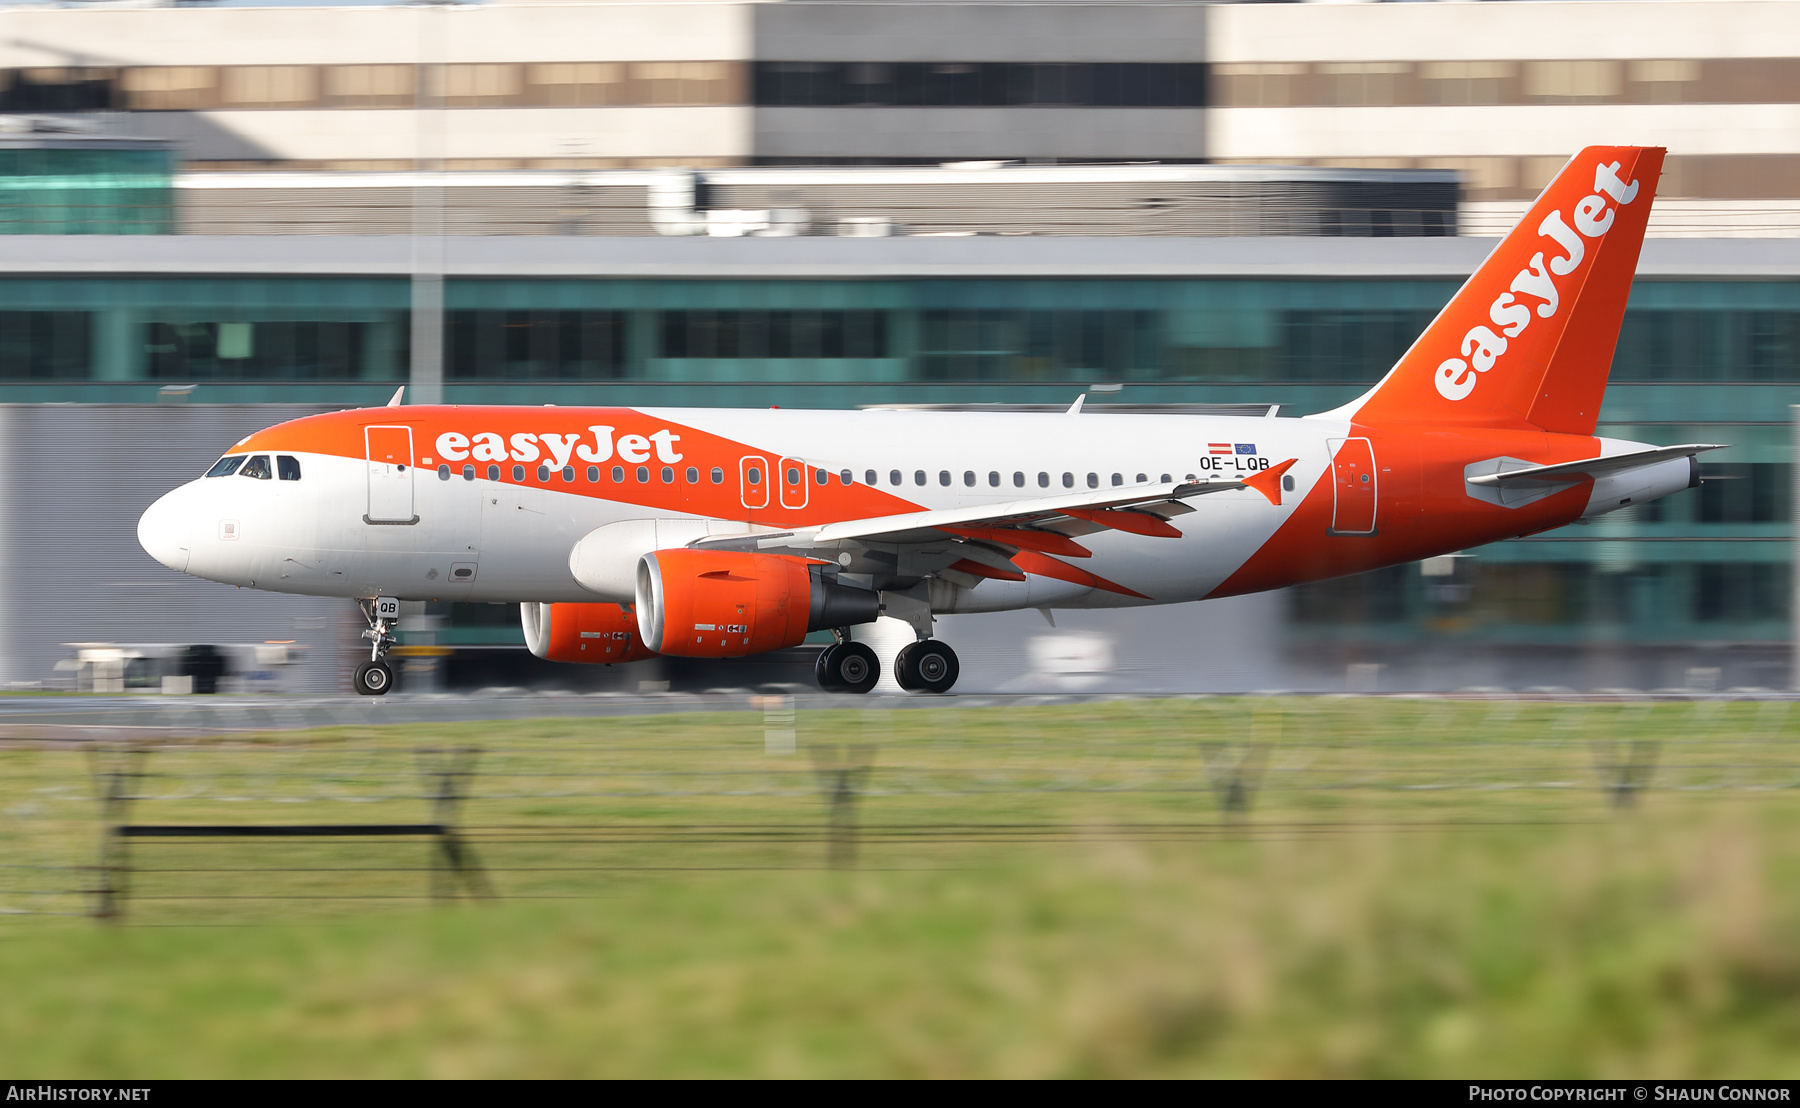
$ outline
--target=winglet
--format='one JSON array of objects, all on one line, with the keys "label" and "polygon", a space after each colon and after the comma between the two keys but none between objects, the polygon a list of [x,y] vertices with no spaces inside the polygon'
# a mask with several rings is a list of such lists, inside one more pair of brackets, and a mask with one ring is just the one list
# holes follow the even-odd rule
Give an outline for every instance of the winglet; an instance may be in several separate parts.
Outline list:
[{"label": "winglet", "polygon": [[1281,478],[1298,460],[1292,458],[1244,479],[1243,484],[1261,493],[1275,506],[1281,506]]},{"label": "winglet", "polygon": [[1067,411],[1066,415],[1075,415],[1081,413],[1086,395],[1085,393],[1079,395]]},{"label": "winglet", "polygon": [[401,406],[403,396],[406,386],[401,385],[387,404],[386,407],[397,407]]}]

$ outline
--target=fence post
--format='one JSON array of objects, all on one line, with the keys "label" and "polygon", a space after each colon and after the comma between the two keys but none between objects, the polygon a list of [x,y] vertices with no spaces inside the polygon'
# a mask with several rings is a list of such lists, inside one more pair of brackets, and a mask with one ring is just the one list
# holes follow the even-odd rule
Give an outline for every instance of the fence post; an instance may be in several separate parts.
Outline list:
[{"label": "fence post", "polygon": [[93,917],[114,922],[123,916],[130,883],[130,858],[128,841],[121,831],[128,820],[130,802],[135,798],[135,783],[142,775],[142,767],[148,751],[142,748],[109,749],[101,744],[87,749],[95,793],[101,804],[101,836]]},{"label": "fence post", "polygon": [[856,803],[860,789],[871,772],[875,748],[867,744],[825,745],[808,745],[815,773],[828,804],[828,865],[834,869],[846,869],[855,866],[857,845]]},{"label": "fence post", "polygon": [[455,899],[458,878],[472,898],[493,898],[493,890],[473,850],[462,838],[457,827],[461,802],[466,799],[480,748],[471,745],[444,748],[426,747],[418,752],[420,772],[425,777],[437,832],[432,853],[431,888],[433,900],[443,902]]}]

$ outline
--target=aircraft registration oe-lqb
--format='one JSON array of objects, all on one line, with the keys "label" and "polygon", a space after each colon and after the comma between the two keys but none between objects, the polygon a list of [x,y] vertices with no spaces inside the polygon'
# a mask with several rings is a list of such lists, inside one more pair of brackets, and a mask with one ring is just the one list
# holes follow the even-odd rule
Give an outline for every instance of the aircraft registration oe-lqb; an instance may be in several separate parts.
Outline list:
[{"label": "aircraft registration oe-lqb", "polygon": [[1575,156],[1388,374],[1356,401],[1312,416],[1083,412],[1080,398],[1067,412],[903,410],[850,411],[398,405],[305,417],[246,436],[202,476],[166,494],[142,515],[137,534],[146,552],[174,570],[242,587],[362,600],[373,648],[353,677],[359,693],[385,694],[394,682],[385,657],[402,600],[519,603],[527,646],[539,657],[564,662],[617,663],[652,657],[731,658],[796,646],[813,630],[833,634],[815,666],[822,689],[866,693],[878,680],[880,658],[850,630],[885,616],[909,622],[917,636],[892,662],[903,689],[944,693],[959,677],[956,653],[931,635],[938,614],[1170,604],[1255,592],[1397,564],[1559,527],[1698,485],[1697,444],[1662,447],[1593,436],[1664,153],[1661,148],[1593,147]]}]

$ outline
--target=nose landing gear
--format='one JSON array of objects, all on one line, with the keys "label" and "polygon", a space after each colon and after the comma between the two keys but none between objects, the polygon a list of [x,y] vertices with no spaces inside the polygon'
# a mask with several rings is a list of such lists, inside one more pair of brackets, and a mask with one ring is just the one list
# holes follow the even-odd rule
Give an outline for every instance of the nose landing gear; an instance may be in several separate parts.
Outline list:
[{"label": "nose landing gear", "polygon": [[353,674],[353,687],[359,695],[383,696],[392,689],[394,681],[393,669],[383,660],[396,641],[392,628],[395,621],[393,617],[383,614],[381,601],[361,600],[360,604],[371,627],[361,635],[372,643],[370,660],[359,664]]}]

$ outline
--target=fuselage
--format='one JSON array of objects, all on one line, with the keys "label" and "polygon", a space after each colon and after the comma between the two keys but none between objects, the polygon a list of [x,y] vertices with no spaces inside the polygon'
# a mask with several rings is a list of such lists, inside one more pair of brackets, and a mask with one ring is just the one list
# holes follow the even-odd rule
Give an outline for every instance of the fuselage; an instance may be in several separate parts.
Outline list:
[{"label": "fuselage", "polygon": [[[250,435],[226,454],[247,460],[169,492],[145,513],[138,532],[144,548],[173,569],[228,584],[306,595],[476,602],[581,602],[599,599],[570,570],[571,549],[596,528],[632,519],[700,519],[748,530],[775,530],[1185,480],[1239,480],[1291,460],[1276,497],[1245,487],[1193,497],[1171,522],[1179,539],[1096,527],[1080,539],[1093,556],[1075,563],[1092,581],[1026,572],[1024,581],[989,579],[934,594],[933,608],[947,612],[1174,603],[1272,588],[1426,557],[1556,527],[1613,506],[1595,480],[1570,480],[1525,503],[1508,504],[1470,489],[1466,477],[1484,463],[1558,463],[1639,449],[1641,444],[1531,430],[1364,427],[1350,420],[1159,414],[413,406],[346,411],[291,421]],[[1686,484],[1672,467],[1647,479],[1663,493]],[[899,565],[880,588],[907,584]]]}]

